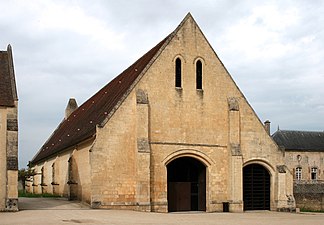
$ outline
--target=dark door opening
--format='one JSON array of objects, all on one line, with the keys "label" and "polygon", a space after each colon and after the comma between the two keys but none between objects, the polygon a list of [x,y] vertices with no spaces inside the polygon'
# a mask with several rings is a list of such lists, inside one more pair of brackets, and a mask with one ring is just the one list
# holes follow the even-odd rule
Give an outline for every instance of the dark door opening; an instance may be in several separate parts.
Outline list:
[{"label": "dark door opening", "polygon": [[78,190],[79,192],[78,179],[79,181],[78,171],[78,167],[74,157],[70,157],[70,158],[68,161],[68,176],[69,194],[68,199],[71,200],[77,200],[79,195]]},{"label": "dark door opening", "polygon": [[268,171],[262,166],[258,164],[251,164],[243,168],[243,192],[244,210],[270,210],[270,175]]},{"label": "dark door opening", "polygon": [[184,157],[176,159],[167,165],[167,171],[168,193],[168,212],[183,211],[206,211],[206,167],[202,163],[195,159],[190,157]]}]

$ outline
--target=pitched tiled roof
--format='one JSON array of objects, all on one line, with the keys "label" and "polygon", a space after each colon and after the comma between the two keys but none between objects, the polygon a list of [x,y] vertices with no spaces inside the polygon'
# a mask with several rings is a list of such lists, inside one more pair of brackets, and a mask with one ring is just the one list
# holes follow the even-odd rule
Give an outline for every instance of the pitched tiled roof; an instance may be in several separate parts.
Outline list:
[{"label": "pitched tiled roof", "polygon": [[63,150],[90,138],[96,133],[96,125],[102,125],[114,112],[120,103],[129,92],[136,80],[146,68],[155,58],[161,48],[168,39],[170,35],[162,41],[144,55],[133,64],[100,90],[77,109],[65,120],[61,123],[51,136],[35,156],[31,162],[33,164],[41,161]]},{"label": "pitched tiled roof", "polygon": [[14,101],[17,100],[17,96],[15,82],[13,67],[13,63],[12,59],[11,48],[9,44],[7,51],[0,51],[0,106],[6,106],[10,107],[14,106]]},{"label": "pitched tiled roof", "polygon": [[287,150],[291,150],[312,151],[324,151],[324,132],[306,131],[297,131],[281,130],[277,130],[272,136],[273,140],[280,146],[282,146]]}]

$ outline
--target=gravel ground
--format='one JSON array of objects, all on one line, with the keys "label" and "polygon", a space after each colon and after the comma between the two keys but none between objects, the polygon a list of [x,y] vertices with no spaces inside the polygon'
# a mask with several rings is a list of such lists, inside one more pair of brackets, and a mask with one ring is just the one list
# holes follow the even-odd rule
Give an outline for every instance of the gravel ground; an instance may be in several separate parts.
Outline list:
[{"label": "gravel ground", "polygon": [[71,202],[64,199],[30,198],[19,198],[19,206],[21,211],[14,213],[0,213],[0,224],[30,225],[45,224],[63,224],[67,225],[72,224],[112,224],[116,225],[129,224],[175,224],[198,225],[210,224],[217,225],[236,225],[240,224],[245,225],[280,225],[292,224],[295,225],[307,225],[309,224],[324,225],[324,213],[288,213],[264,211],[253,211],[241,213],[209,213],[199,212],[177,213],[150,213],[121,210],[97,210],[91,209],[87,206],[77,202]]}]

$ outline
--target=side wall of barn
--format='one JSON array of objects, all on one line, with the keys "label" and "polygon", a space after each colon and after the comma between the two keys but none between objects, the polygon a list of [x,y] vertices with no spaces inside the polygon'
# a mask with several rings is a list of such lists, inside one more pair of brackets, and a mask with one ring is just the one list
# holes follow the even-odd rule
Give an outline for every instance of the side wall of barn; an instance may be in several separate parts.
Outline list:
[{"label": "side wall of barn", "polygon": [[46,193],[69,198],[71,200],[80,200],[89,204],[90,204],[91,186],[89,153],[93,143],[93,139],[82,143],[72,148],[62,152],[56,156],[48,159],[33,166],[32,168],[36,174],[26,182],[26,191],[37,194],[44,194]]}]

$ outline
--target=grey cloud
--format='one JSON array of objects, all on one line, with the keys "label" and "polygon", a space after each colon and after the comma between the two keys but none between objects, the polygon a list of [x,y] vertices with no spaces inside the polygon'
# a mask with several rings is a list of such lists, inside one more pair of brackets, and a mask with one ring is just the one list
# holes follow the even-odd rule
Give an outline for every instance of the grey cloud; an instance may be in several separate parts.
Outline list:
[{"label": "grey cloud", "polygon": [[[324,57],[324,38],[323,19],[324,3],[320,1],[270,1],[266,3],[255,0],[251,1],[222,0],[212,1],[151,1],[147,0],[133,1],[94,1],[90,3],[86,0],[74,1],[52,1],[44,2],[35,0],[24,3],[9,1],[1,3],[6,10],[0,16],[0,28],[3,32],[0,41],[0,48],[4,49],[9,42],[13,47],[19,96],[20,142],[20,167],[25,167],[27,163],[54,130],[63,117],[65,107],[69,97],[76,97],[79,104],[83,102],[131,64],[138,58],[160,41],[174,29],[188,12],[192,13],[202,30],[220,58],[262,121],[268,119],[272,120],[272,132],[279,124],[282,129],[324,130],[323,114],[324,114],[323,96],[324,68],[322,61]],[[282,13],[287,9],[297,8],[299,20],[277,33],[278,41],[283,47],[293,46],[282,54],[269,57],[266,47],[271,46],[273,40],[267,40],[266,46],[246,45],[239,32],[228,38],[227,32],[249,17],[258,6],[273,5]],[[117,36],[106,41],[81,30],[74,29],[70,26],[47,26],[41,14],[48,4],[60,5],[64,8],[76,10],[90,20],[100,21],[101,29],[107,29]],[[253,26],[265,27],[263,15],[259,15]],[[247,58],[246,55],[252,51],[261,52],[261,57]],[[240,42],[239,49],[234,49],[232,41]],[[67,21],[76,19],[67,17]],[[251,37],[258,34],[252,32]]]}]

